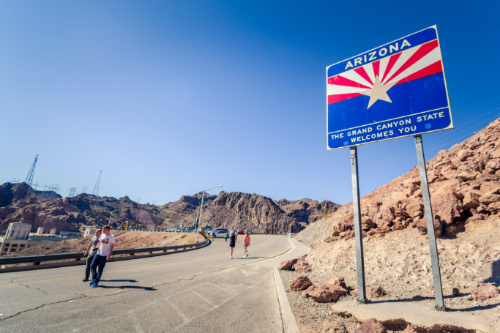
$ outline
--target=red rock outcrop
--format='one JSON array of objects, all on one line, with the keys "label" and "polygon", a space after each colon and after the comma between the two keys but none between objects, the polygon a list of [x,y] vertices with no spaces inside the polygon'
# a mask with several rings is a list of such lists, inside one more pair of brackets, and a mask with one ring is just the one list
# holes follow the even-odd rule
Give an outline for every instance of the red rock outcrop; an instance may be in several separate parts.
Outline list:
[{"label": "red rock outcrop", "polygon": [[300,274],[311,272],[311,267],[310,269],[309,263],[304,260],[300,260],[302,261],[299,261],[293,265],[293,269],[298,273],[302,273]]},{"label": "red rock outcrop", "polygon": [[315,301],[321,303],[336,301],[340,296],[347,293],[347,290],[337,285],[318,285],[316,284],[311,286],[307,289],[302,292],[302,297],[310,297]]},{"label": "red rock outcrop", "polygon": [[[442,150],[432,159],[426,163],[428,179],[434,217],[434,229],[444,235],[450,235],[462,230],[464,224],[483,220],[486,216],[500,213],[500,148],[500,119],[497,119],[482,130],[460,144],[454,146],[448,150]],[[363,236],[380,237],[388,232],[413,227],[418,228],[423,233],[427,232],[418,168],[414,167],[411,171],[365,196],[361,200],[361,216]],[[338,209],[331,217],[335,222],[329,236],[324,240],[327,242],[354,237],[352,202]]]},{"label": "red rock outcrop", "polygon": [[472,291],[471,295],[474,300],[479,302],[483,302],[488,299],[490,298],[497,297],[500,293],[500,289],[496,287],[493,285],[482,285]]},{"label": "red rock outcrop", "polygon": [[291,290],[295,291],[299,291],[304,290],[308,288],[313,285],[313,284],[307,276],[299,276],[292,281],[290,285]]},{"label": "red rock outcrop", "polygon": [[337,276],[333,276],[325,282],[325,284],[330,285],[336,285],[341,287],[347,290],[348,288],[343,277]]},{"label": "red rock outcrop", "polygon": [[[77,230],[83,225],[103,225],[111,223],[114,228],[123,227],[128,220],[129,228],[140,229],[167,229],[175,226],[190,227],[195,226],[202,199],[202,192],[191,196],[182,196],[178,201],[159,206],[147,204],[139,204],[126,197],[118,199],[110,197],[99,197],[85,194],[63,199],[53,191],[35,191],[25,183],[15,184],[6,183],[0,186],[0,230],[6,230],[9,222],[18,222],[22,218],[33,225],[33,230],[42,225],[46,230],[53,228],[60,230]],[[220,192],[218,196],[205,194],[203,200],[204,207],[200,226],[224,227],[230,229],[247,229],[257,232],[279,233],[300,231],[310,223],[335,211],[338,205],[328,201],[319,202],[308,199],[290,201],[283,199],[277,202],[269,198],[255,194]]]},{"label": "red rock outcrop", "polygon": [[288,260],[281,262],[281,263],[278,268],[280,270],[292,270],[293,266],[297,261],[297,259],[292,259],[294,260]]},{"label": "red rock outcrop", "polygon": [[355,332],[356,333],[385,333],[387,332],[385,328],[381,322],[374,318],[372,318],[363,323],[363,325],[358,328]]}]

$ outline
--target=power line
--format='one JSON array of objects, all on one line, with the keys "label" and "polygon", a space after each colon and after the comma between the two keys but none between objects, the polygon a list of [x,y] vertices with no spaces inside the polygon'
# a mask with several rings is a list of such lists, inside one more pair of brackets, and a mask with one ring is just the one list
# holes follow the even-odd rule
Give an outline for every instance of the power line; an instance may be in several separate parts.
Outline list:
[{"label": "power line", "polygon": [[[495,113],[493,117],[483,118],[500,110],[500,106],[493,110],[471,120],[463,130],[456,132],[434,141],[424,141],[431,144],[425,144],[426,148],[426,160],[430,160],[429,156],[433,155],[439,151],[444,149],[448,149],[455,144],[461,143],[463,138],[464,139],[472,136],[471,130],[471,125],[476,124],[480,124],[485,127],[499,117]],[[385,170],[393,169],[409,162],[414,163],[411,167],[416,166],[416,159],[411,151],[407,150],[406,152],[398,155],[398,161],[393,163],[388,166],[382,161],[371,166],[371,169],[375,169],[383,166]]]}]

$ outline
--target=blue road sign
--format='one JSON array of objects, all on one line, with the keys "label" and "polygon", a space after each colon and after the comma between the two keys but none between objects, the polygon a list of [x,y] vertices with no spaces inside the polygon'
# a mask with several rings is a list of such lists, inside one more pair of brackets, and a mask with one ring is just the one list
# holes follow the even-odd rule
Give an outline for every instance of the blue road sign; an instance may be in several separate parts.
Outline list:
[{"label": "blue road sign", "polygon": [[437,131],[453,129],[453,124],[436,25],[428,28],[327,67],[327,149],[331,150]]}]

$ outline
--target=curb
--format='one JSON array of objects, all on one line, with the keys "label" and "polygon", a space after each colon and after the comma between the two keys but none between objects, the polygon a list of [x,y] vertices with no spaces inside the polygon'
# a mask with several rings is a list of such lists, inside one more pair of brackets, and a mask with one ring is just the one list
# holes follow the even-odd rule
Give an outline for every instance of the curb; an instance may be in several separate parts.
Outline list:
[{"label": "curb", "polygon": [[274,268],[274,278],[276,286],[280,308],[281,316],[283,327],[285,333],[300,333],[294,316],[289,302],[287,297],[283,282],[277,268]]},{"label": "curb", "polygon": [[[283,282],[279,273],[278,268],[274,267],[273,269],[274,273],[274,277],[278,298],[280,309],[281,316],[283,327],[283,331],[286,333],[300,333],[297,323],[292,311],[285,289]],[[288,238],[292,251],[296,249],[296,247],[290,239]]]}]

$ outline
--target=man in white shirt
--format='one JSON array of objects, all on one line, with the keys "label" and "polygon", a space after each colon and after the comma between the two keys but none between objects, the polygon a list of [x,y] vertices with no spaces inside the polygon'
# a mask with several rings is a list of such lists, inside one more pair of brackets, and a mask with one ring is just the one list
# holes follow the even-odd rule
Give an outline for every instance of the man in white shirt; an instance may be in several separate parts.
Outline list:
[{"label": "man in white shirt", "polygon": [[83,280],[83,282],[89,281],[90,269],[91,264],[97,251],[97,245],[99,242],[99,238],[101,235],[101,229],[97,229],[95,232],[95,236],[92,237],[88,246],[84,254],[84,257],[88,256],[86,260],[86,264],[85,277]]},{"label": "man in white shirt", "polygon": [[[91,264],[92,280],[90,284],[91,287],[97,287],[101,277],[107,260],[109,260],[111,255],[114,248],[115,241],[114,236],[110,234],[110,225],[103,226],[103,233],[99,238],[98,250]],[[96,270],[97,266],[98,268],[97,272]]]}]

